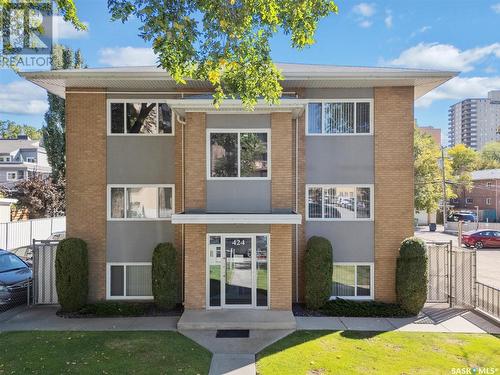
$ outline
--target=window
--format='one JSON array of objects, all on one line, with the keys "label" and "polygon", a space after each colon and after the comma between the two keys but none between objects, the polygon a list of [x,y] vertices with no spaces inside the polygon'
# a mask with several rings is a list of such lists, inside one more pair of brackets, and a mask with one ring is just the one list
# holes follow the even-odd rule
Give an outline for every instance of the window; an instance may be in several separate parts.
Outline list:
[{"label": "window", "polygon": [[473,199],[471,198],[466,198],[466,204],[472,204],[473,203]]},{"label": "window", "polygon": [[310,102],[307,108],[307,135],[334,135],[357,134],[371,134],[372,112],[372,100],[366,99],[364,100],[321,100]]},{"label": "window", "polygon": [[373,283],[373,264],[369,263],[361,263],[357,264],[347,263],[333,263],[332,284],[332,297],[335,298],[337,297],[349,299],[372,299]]},{"label": "window", "polygon": [[0,157],[0,162],[11,162],[11,157],[9,156],[4,156]]},{"label": "window", "polygon": [[486,205],[491,205],[491,198],[486,198]]},{"label": "window", "polygon": [[109,185],[108,190],[108,220],[170,220],[174,206],[174,185]]},{"label": "window", "polygon": [[23,170],[18,170],[17,173],[17,177],[19,180],[23,180],[25,177],[25,171]]},{"label": "window", "polygon": [[116,135],[174,135],[174,117],[171,109],[166,102],[133,100],[128,101],[118,100],[110,100],[108,110],[109,116],[108,120],[109,134]]},{"label": "window", "polygon": [[108,263],[107,290],[107,299],[152,299],[152,296],[151,263]]},{"label": "window", "polygon": [[487,182],[487,186],[488,188],[492,187],[492,182]]},{"label": "window", "polygon": [[7,180],[10,181],[16,181],[17,179],[17,172],[7,172]]},{"label": "window", "polygon": [[237,178],[246,179],[257,179],[262,178],[266,179],[270,177],[269,156],[270,134],[268,130],[244,130],[240,131],[234,130],[229,131],[225,130],[209,130],[207,140],[207,151],[209,154],[207,157],[208,166],[207,174],[209,179],[233,179]]},{"label": "window", "polygon": [[31,163],[36,163],[36,158],[34,157],[27,157],[26,160],[26,162]]},{"label": "window", "polygon": [[306,194],[306,216],[307,220],[371,220],[372,216],[372,207],[373,199],[371,186],[330,185],[307,185]]}]

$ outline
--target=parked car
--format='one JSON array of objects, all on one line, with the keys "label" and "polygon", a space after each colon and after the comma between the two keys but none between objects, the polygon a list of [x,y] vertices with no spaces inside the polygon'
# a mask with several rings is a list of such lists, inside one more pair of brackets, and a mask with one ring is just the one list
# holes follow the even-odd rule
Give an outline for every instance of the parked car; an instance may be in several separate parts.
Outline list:
[{"label": "parked car", "polygon": [[56,241],[60,241],[66,238],[66,232],[62,231],[63,232],[55,232],[50,236],[49,236],[47,240]]},{"label": "parked car", "polygon": [[500,248],[500,231],[488,230],[480,230],[476,231],[473,231],[462,234],[462,243],[467,247],[474,247],[480,249],[484,247],[496,247]]},{"label": "parked car", "polygon": [[466,212],[454,212],[449,215],[447,219],[450,222],[457,222],[461,221],[466,222],[474,222],[476,221],[476,217],[477,216],[472,213]]},{"label": "parked car", "polygon": [[14,304],[17,303],[26,302],[28,287],[30,285],[32,276],[32,271],[29,265],[18,256],[10,252],[0,249],[0,305]]}]

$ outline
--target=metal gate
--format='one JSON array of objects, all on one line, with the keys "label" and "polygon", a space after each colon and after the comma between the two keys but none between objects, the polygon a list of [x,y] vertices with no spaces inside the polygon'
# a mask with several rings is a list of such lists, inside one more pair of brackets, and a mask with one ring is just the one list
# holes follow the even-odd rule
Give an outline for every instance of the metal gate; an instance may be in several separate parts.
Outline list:
[{"label": "metal gate", "polygon": [[34,240],[32,245],[33,255],[33,284],[31,291],[31,295],[29,298],[30,303],[35,304],[57,304],[58,302],[56,287],[55,262],[56,252],[59,241],[40,241]]},{"label": "metal gate", "polygon": [[428,268],[428,293],[427,302],[434,303],[447,303],[452,307],[457,307],[474,308],[476,300],[476,249],[461,249],[453,247],[451,242],[427,242]]}]

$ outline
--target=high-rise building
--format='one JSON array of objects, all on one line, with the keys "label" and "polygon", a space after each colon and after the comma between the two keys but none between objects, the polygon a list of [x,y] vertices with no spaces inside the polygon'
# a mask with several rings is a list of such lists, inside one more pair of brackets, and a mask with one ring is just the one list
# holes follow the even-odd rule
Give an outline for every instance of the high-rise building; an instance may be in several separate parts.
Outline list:
[{"label": "high-rise building", "polygon": [[449,108],[449,143],[450,147],[462,143],[476,150],[481,150],[486,143],[500,139],[500,90],[488,92],[488,98],[467,99],[453,105]]},{"label": "high-rise building", "polygon": [[418,129],[424,134],[430,135],[435,141],[440,147],[441,145],[441,129],[439,128],[435,128],[432,126],[419,126]]}]

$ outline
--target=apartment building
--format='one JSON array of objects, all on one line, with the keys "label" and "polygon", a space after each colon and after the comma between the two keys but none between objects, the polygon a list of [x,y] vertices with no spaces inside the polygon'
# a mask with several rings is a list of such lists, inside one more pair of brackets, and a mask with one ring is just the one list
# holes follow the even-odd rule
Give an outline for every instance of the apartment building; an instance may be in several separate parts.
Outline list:
[{"label": "apartment building", "polygon": [[464,144],[467,146],[479,151],[486,143],[500,139],[500,90],[490,91],[487,98],[467,99],[451,106],[449,110],[449,145],[452,147],[457,144]]},{"label": "apartment building", "polygon": [[428,135],[430,135],[434,140],[438,146],[441,146],[441,129],[439,128],[435,128],[432,126],[419,126],[418,128],[421,133]]},{"label": "apartment building", "polygon": [[67,236],[83,238],[89,245],[90,300],[151,300],[151,259],[153,248],[160,242],[174,242],[179,255],[180,300],[188,310],[241,308],[290,311],[293,302],[304,300],[304,256],[307,239],[315,235],[327,237],[333,245],[332,298],[372,299],[395,302],[395,271],[400,242],[413,234],[413,101],[456,75],[449,72],[408,69],[346,67],[319,65],[282,64],[284,94],[279,104],[272,105],[259,101],[252,112],[246,111],[239,100],[225,100],[218,110],[213,107],[210,83],[192,80],[178,86],[165,71],[157,68],[111,68],[23,73],[24,77],[66,100],[67,140]]},{"label": "apartment building", "polygon": [[47,156],[45,148],[40,145],[40,141],[35,141],[24,135],[21,135],[16,138],[8,139],[0,139],[0,185],[8,189],[13,187],[19,181],[27,179],[35,173],[39,173],[43,176],[49,176],[51,172],[51,168],[48,162]]}]

